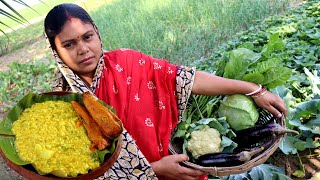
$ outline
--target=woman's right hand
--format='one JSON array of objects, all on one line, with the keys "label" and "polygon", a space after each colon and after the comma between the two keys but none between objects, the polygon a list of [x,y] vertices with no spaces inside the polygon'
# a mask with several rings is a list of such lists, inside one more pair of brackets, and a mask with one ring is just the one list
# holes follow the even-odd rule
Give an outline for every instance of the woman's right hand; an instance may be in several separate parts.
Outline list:
[{"label": "woman's right hand", "polygon": [[189,159],[187,155],[181,154],[178,154],[174,155],[169,155],[164,157],[158,161],[151,163],[151,165],[157,176],[161,177],[166,177],[171,179],[188,180],[199,180],[200,176],[205,175],[206,173],[199,170],[197,170],[185,167],[180,165],[179,163],[185,161]]}]

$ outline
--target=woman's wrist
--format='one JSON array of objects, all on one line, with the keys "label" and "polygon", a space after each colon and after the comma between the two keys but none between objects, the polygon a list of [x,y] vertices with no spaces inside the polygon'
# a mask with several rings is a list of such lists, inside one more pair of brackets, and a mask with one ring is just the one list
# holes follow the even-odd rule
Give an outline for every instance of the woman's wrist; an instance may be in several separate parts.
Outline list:
[{"label": "woman's wrist", "polygon": [[161,164],[159,161],[157,161],[150,163],[150,164],[153,170],[157,176],[161,176],[161,174],[160,170],[161,168],[160,169]]},{"label": "woman's wrist", "polygon": [[244,94],[251,97],[251,98],[255,98],[259,97],[263,95],[267,92],[267,88],[266,87],[261,85],[262,84],[257,85],[259,86],[257,89],[249,93]]},{"label": "woman's wrist", "polygon": [[257,85],[260,86],[255,90],[250,92],[245,94],[245,95],[249,96],[253,95],[258,92],[262,89],[262,85],[261,84]]}]

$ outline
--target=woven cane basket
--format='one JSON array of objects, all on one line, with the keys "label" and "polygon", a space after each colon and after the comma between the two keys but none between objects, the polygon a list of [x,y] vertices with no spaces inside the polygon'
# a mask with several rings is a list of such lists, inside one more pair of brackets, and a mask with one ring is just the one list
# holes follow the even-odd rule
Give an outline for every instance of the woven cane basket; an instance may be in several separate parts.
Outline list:
[{"label": "woven cane basket", "polygon": [[[239,174],[248,171],[254,167],[259,165],[263,163],[276,151],[285,135],[286,134],[283,134],[276,137],[266,137],[265,141],[266,140],[271,142],[267,143],[271,145],[265,147],[265,149],[256,155],[251,158],[252,159],[240,165],[228,167],[205,167],[195,164],[191,162],[187,161],[182,162],[182,165],[206,172],[213,176],[225,176],[233,174]],[[259,112],[259,118],[257,124],[263,124],[274,121],[284,127],[285,127],[285,120],[283,115],[282,118],[276,118],[270,113],[264,110],[263,110]],[[182,148],[183,144],[182,142],[171,141],[170,145],[169,146],[169,151],[173,154],[182,154],[183,150]]]}]

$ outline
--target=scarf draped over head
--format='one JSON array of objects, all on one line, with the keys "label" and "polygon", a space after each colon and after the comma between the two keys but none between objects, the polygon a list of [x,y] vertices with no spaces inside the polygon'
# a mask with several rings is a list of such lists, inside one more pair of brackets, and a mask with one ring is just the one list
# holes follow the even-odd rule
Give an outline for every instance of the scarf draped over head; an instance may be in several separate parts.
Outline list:
[{"label": "scarf draped over head", "polygon": [[58,54],[55,50],[52,49],[53,54],[57,63],[58,69],[56,73],[56,78],[54,82],[53,89],[53,91],[70,91],[74,92],[81,93],[89,91],[90,92],[94,92],[95,88],[96,88],[99,81],[104,64],[102,44],[101,37],[97,27],[94,22],[91,22],[99,38],[101,46],[101,56],[98,63],[94,76],[92,83],[89,88],[82,80],[81,80],[79,76],[66,65],[60,58]]}]

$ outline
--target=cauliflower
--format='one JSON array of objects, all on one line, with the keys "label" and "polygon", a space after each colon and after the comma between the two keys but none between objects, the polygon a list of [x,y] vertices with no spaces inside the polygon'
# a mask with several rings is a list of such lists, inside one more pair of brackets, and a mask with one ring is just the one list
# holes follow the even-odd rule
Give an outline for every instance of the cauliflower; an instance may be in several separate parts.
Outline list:
[{"label": "cauliflower", "polygon": [[314,174],[313,175],[310,180],[319,180],[320,178],[320,171],[318,172],[317,172]]},{"label": "cauliflower", "polygon": [[191,153],[193,157],[197,159],[199,156],[210,153],[215,153],[220,152],[222,151],[221,144],[221,139],[219,131],[208,126],[204,126],[206,127],[200,130],[196,130],[191,133],[191,138],[187,143],[187,150]]}]

